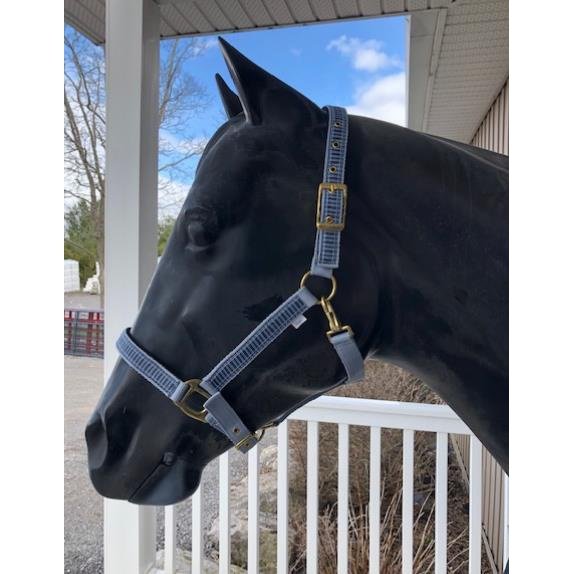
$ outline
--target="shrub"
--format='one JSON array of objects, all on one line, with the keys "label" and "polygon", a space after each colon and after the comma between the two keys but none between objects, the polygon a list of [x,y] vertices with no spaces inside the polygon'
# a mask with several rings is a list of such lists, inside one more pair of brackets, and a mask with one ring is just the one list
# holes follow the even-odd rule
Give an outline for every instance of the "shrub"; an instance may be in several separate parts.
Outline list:
[{"label": "shrub", "polygon": [[[381,574],[394,574],[401,572],[402,484],[402,434],[400,430],[382,429],[381,494]],[[369,533],[368,507],[369,493],[369,428],[352,426],[349,433],[350,492],[349,497],[349,570],[350,574],[363,574],[368,572]],[[416,432],[415,437],[414,509],[414,574],[432,573],[434,566],[434,536],[435,434]],[[319,444],[319,571],[323,574],[335,574],[337,570],[337,487],[337,424],[321,424]],[[365,382],[337,388],[331,395],[428,403],[441,403],[440,398],[417,378],[394,366],[372,361],[367,363]],[[292,422],[290,426],[290,444],[292,461],[290,475],[291,573],[305,572],[306,521],[306,425],[302,422]],[[447,555],[449,573],[459,572],[466,567],[468,558],[468,496],[453,452],[449,453],[449,504],[448,508],[449,532]],[[483,555],[483,561],[487,572],[487,560]]]}]

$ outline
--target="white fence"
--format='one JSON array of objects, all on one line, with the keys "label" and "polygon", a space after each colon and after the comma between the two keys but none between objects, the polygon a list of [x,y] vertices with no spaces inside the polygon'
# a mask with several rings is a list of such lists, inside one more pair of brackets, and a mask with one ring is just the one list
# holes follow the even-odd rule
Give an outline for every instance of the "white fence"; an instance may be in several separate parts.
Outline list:
[{"label": "white fence", "polygon": [[[378,574],[380,570],[380,510],[381,428],[400,429],[403,435],[402,558],[402,574],[411,574],[413,569],[414,445],[415,431],[436,432],[435,523],[435,574],[447,574],[448,434],[453,433],[470,436],[469,489],[469,574],[481,573],[482,445],[452,410],[448,406],[334,397],[321,397],[298,410],[278,427],[277,506],[277,573],[287,574],[289,570],[288,502],[289,498],[288,439],[289,420],[307,421],[307,503],[306,572],[312,574],[318,573],[319,423],[334,423],[338,425],[338,466],[337,565],[339,574],[346,573],[348,568],[349,482],[349,424],[370,427],[369,526],[369,574]],[[248,455],[248,574],[259,573],[259,484],[259,447],[254,447]],[[229,456],[226,452],[219,460],[219,574],[230,573],[230,551]],[[202,491],[201,486],[192,498],[192,574],[204,573],[203,550]],[[155,573],[175,574],[177,507],[166,507],[165,512],[165,550],[164,569]]]}]

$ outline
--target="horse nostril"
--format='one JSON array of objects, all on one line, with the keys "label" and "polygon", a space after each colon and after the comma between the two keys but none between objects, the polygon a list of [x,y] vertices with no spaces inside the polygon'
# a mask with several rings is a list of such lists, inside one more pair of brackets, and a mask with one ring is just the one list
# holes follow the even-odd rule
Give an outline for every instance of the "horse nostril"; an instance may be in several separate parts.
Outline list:
[{"label": "horse nostril", "polygon": [[171,452],[165,452],[163,456],[162,462],[165,466],[169,466],[173,465],[176,459],[175,453]]}]

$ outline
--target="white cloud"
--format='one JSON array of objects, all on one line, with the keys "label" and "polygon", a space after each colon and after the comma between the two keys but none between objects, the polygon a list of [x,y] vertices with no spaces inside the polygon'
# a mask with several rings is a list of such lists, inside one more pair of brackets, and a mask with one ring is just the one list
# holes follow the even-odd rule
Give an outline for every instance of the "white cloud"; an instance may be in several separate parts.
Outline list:
[{"label": "white cloud", "polygon": [[356,90],[353,104],[346,107],[349,113],[381,120],[397,124],[402,126],[406,125],[406,77],[404,72],[385,76],[360,87]]},{"label": "white cloud", "polygon": [[210,49],[218,46],[218,42],[217,38],[208,38],[208,39],[204,41],[204,48],[206,49]]},{"label": "white cloud", "polygon": [[353,66],[355,69],[369,72],[373,72],[392,67],[400,67],[402,64],[399,58],[389,55],[383,51],[383,43],[377,40],[372,39],[368,40],[362,40],[344,35],[342,35],[336,39],[331,41],[327,46],[327,50],[335,49],[345,56],[350,58]]}]

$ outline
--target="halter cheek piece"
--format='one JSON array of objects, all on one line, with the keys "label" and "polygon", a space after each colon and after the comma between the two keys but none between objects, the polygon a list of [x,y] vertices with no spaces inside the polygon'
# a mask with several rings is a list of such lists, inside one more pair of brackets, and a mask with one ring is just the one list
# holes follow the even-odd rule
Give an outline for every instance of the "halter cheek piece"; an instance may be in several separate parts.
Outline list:
[{"label": "halter cheek piece", "polygon": [[[347,199],[347,187],[344,183],[345,163],[348,133],[348,121],[346,111],[342,108],[328,106],[329,122],[325,154],[324,177],[318,189],[315,250],[310,270],[303,276],[299,289],[272,312],[233,350],[225,357],[202,379],[181,380],[150,356],[132,339],[128,328],[123,332],[117,342],[118,351],[125,362],[171,400],[187,415],[195,419],[209,424],[228,438],[241,452],[246,452],[260,440],[264,432],[264,428],[257,433],[248,429],[233,408],[220,392],[282,333],[290,326],[298,329],[305,320],[304,313],[319,302],[330,325],[326,335],[344,366],[348,383],[363,378],[363,358],[356,344],[351,328],[340,323],[331,303],[336,291],[336,282],[333,272],[339,265],[341,233],[344,229]],[[309,276],[318,276],[332,280],[332,289],[330,295],[317,299],[306,286]],[[206,399],[202,410],[194,410],[188,402],[197,394]]]}]

